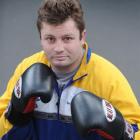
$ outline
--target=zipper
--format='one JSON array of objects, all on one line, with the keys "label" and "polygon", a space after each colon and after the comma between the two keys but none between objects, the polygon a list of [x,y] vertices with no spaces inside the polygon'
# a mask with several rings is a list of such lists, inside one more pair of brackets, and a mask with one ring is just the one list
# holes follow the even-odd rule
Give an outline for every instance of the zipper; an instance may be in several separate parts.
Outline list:
[{"label": "zipper", "polygon": [[57,88],[55,88],[58,96],[58,100],[56,104],[57,106],[57,119],[60,120],[60,113],[59,115],[60,111],[60,108],[59,110],[60,106],[60,101],[61,95],[64,89],[71,85],[73,82],[72,78],[66,85],[63,85],[60,89],[57,82],[56,87]]},{"label": "zipper", "polygon": [[61,111],[59,110],[60,104],[60,100],[62,92],[64,88],[64,86],[60,88],[59,87],[57,82],[56,88],[55,88],[58,96],[58,100],[56,104],[57,106],[57,118],[59,121],[60,117],[59,112]]},{"label": "zipper", "polygon": [[60,101],[61,95],[64,89],[71,85],[72,85],[72,83],[83,78],[84,77],[88,75],[86,74],[84,75],[77,79],[73,80],[73,78],[71,78],[69,82],[65,85],[64,85],[60,88],[59,89],[58,82],[56,82],[56,86],[55,90],[56,90],[58,96],[58,100],[56,104],[57,106],[57,119],[60,120],[60,113],[59,115],[60,111],[60,108],[59,110],[60,106]]}]

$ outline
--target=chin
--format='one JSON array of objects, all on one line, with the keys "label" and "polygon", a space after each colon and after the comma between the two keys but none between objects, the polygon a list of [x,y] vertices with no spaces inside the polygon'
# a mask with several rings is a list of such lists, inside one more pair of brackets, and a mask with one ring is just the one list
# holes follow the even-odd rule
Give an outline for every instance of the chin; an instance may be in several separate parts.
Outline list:
[{"label": "chin", "polygon": [[52,64],[56,67],[66,67],[71,65],[68,63],[64,63],[60,62],[58,63],[54,63]]}]

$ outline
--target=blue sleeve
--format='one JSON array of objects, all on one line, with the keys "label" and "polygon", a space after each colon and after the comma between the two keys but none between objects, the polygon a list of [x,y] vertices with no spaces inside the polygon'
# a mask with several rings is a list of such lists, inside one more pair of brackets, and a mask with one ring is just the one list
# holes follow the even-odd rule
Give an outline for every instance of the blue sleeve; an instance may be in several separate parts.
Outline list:
[{"label": "blue sleeve", "polygon": [[15,126],[7,133],[2,137],[2,140],[37,140],[37,138],[33,125],[33,123],[31,122],[29,123],[23,127],[19,127]]}]

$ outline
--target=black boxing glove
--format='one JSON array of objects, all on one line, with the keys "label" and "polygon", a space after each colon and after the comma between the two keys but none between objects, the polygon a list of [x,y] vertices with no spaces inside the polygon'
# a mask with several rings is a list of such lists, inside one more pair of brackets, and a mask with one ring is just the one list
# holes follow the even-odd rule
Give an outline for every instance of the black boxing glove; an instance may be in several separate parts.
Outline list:
[{"label": "black boxing glove", "polygon": [[20,126],[24,125],[30,121],[32,117],[33,112],[35,107],[36,98],[39,97],[42,101],[42,102],[46,103],[50,101],[52,97],[55,84],[55,76],[51,69],[46,65],[41,63],[35,63],[28,68],[19,79],[16,84],[14,88],[9,106],[5,114],[5,116],[9,121],[11,123],[14,125]]},{"label": "black boxing glove", "polygon": [[109,102],[105,100],[100,98],[93,94],[85,91],[83,91],[75,96],[72,100],[71,107],[72,119],[75,126],[80,135],[85,136],[93,132],[97,133],[104,138],[105,138],[108,140],[134,140],[134,134],[133,127],[127,122],[124,119],[120,112],[112,106]]}]

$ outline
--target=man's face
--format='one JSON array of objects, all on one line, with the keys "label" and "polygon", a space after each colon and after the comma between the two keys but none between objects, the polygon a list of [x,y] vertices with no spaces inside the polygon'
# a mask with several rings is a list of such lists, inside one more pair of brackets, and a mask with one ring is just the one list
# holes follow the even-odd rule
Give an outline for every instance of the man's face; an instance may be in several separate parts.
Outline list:
[{"label": "man's face", "polygon": [[80,39],[80,33],[75,23],[72,19],[68,19],[63,23],[59,25],[55,26],[56,25],[51,25],[47,23],[42,23],[41,36],[41,45],[47,57],[50,62],[52,67],[54,70],[67,73],[68,72],[70,72],[76,68],[80,64],[83,54],[83,47],[82,47],[85,41],[85,32],[82,33],[82,37]]}]

